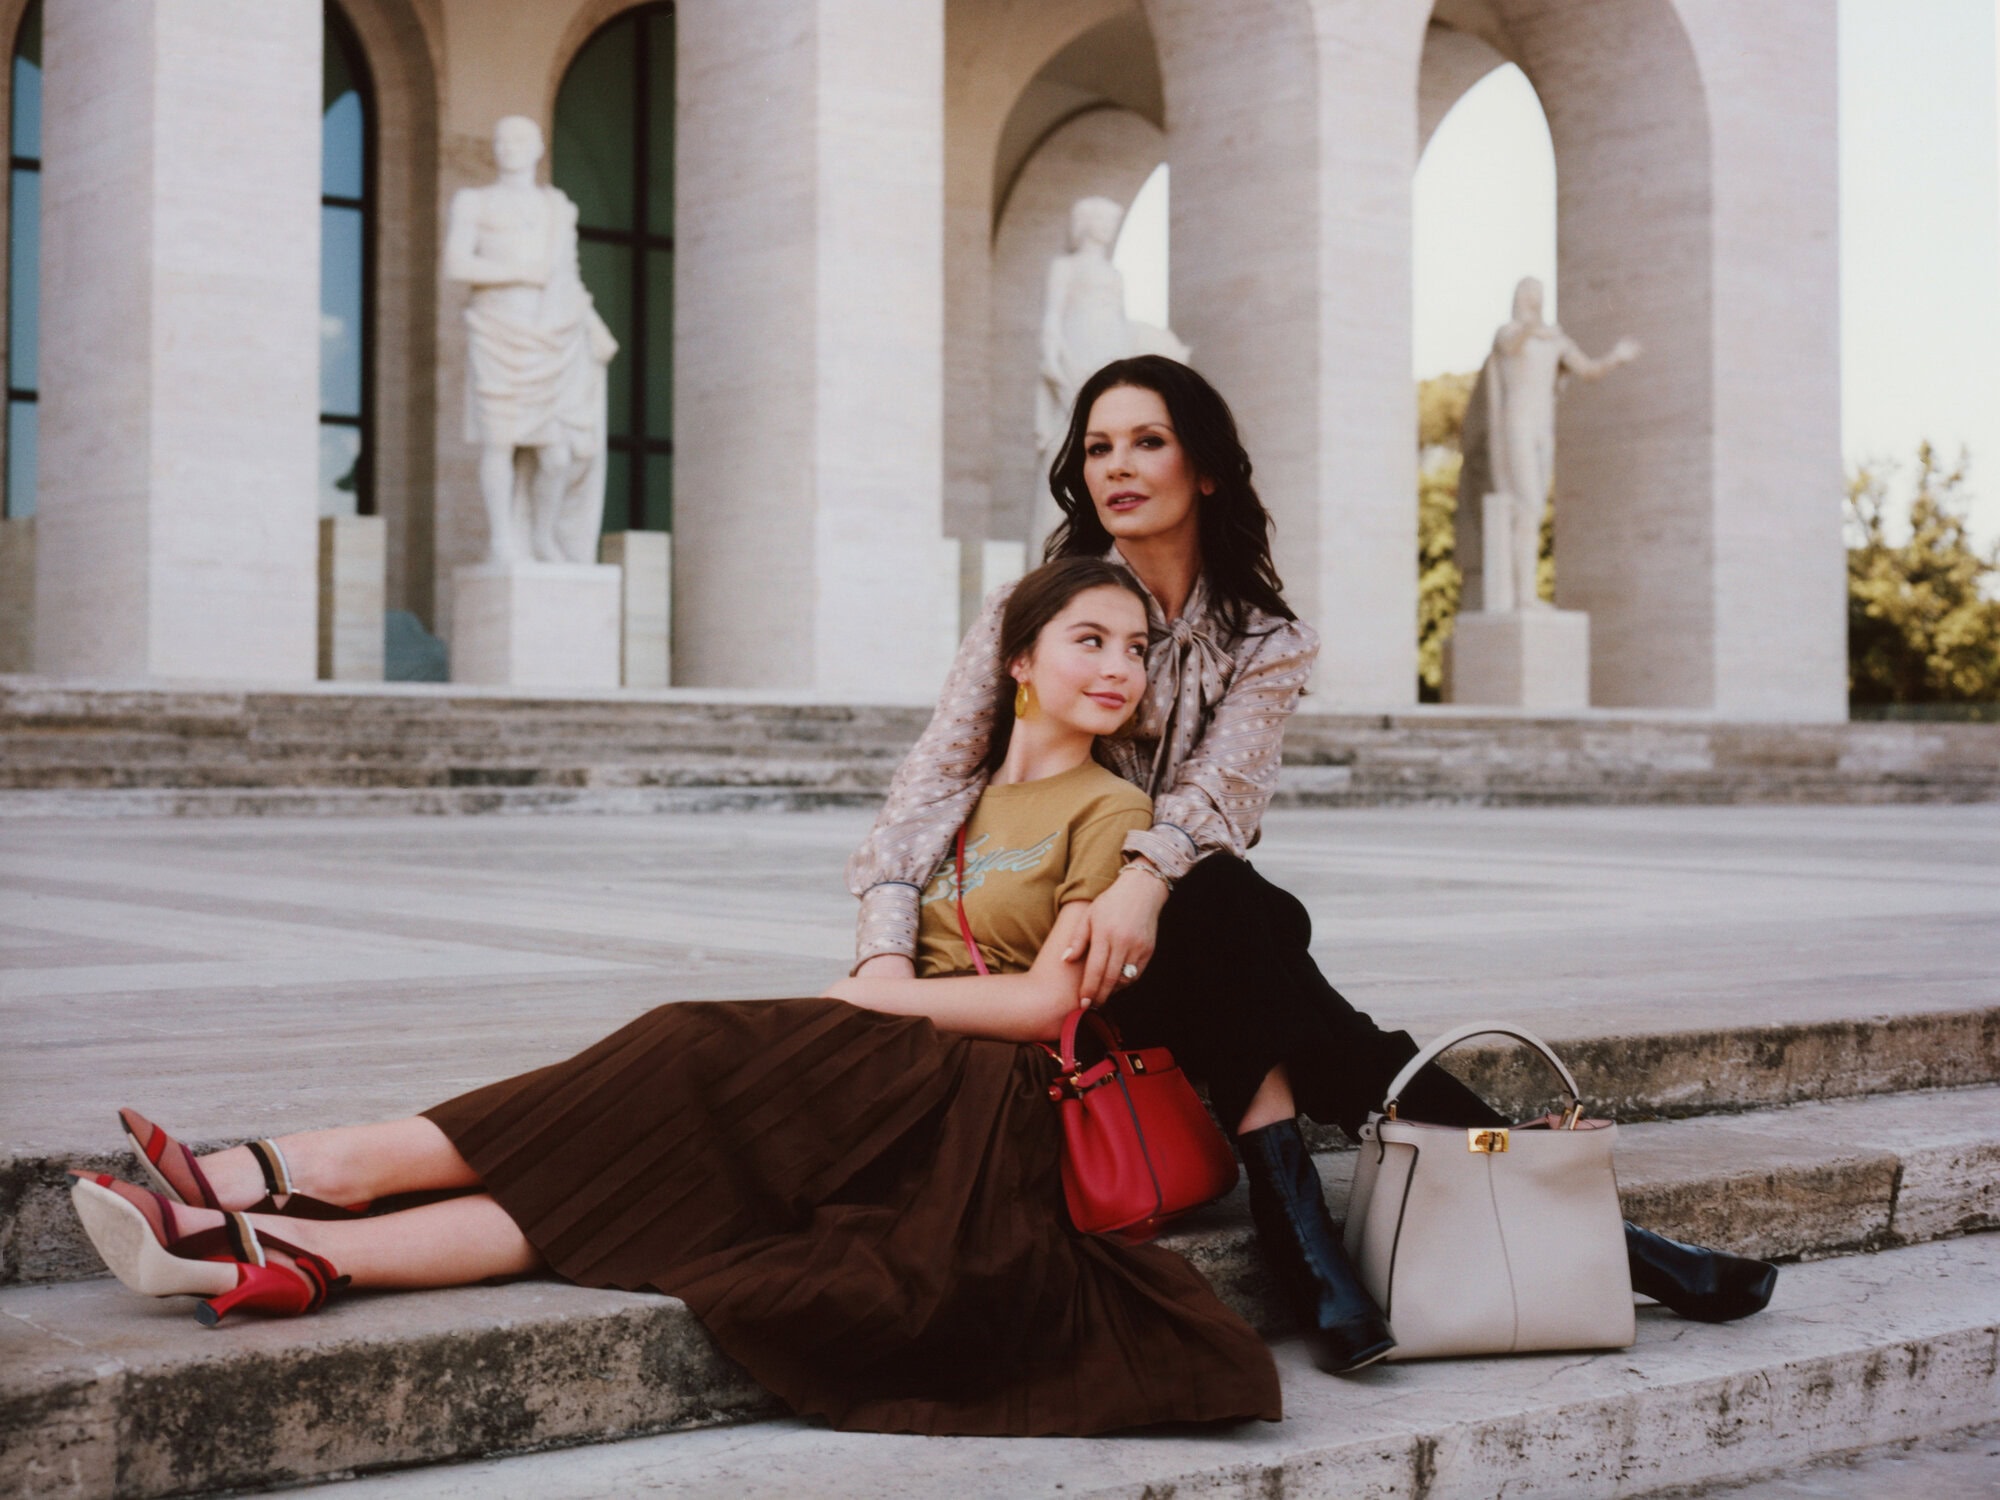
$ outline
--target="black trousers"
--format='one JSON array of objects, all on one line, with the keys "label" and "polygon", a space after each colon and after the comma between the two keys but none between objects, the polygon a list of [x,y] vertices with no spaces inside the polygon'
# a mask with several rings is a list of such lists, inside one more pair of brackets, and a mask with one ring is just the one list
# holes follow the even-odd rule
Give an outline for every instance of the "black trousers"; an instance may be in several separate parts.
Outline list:
[{"label": "black trousers", "polygon": [[[1286,1065],[1300,1112],[1355,1134],[1418,1046],[1406,1031],[1386,1032],[1342,997],[1326,980],[1310,957],[1311,922],[1302,902],[1259,876],[1248,863],[1227,855],[1210,855],[1178,882],[1161,914],[1155,953],[1143,976],[1108,1001],[1106,1013],[1134,1045],[1166,1045],[1190,1076],[1207,1082],[1217,1115],[1233,1131],[1265,1076],[1277,1065]],[[1400,1113],[1432,1123],[1472,1126],[1505,1124],[1505,1119],[1443,1070],[1430,1065],[1403,1091]]]}]

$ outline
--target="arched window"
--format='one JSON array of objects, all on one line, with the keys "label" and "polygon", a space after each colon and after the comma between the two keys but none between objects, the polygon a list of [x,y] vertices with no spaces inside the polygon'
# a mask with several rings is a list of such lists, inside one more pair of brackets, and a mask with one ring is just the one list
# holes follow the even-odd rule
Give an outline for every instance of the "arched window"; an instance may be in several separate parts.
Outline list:
[{"label": "arched window", "polygon": [[374,514],[372,475],[373,378],[372,373],[374,182],[374,95],[364,55],[352,26],[333,4],[324,8],[321,239],[320,416],[318,507],[320,515]]},{"label": "arched window", "polygon": [[23,518],[34,514],[37,477],[38,304],[41,203],[41,83],[42,3],[31,0],[20,23],[12,56],[8,228],[5,515]]},{"label": "arched window", "polygon": [[621,346],[609,369],[609,452],[604,530],[671,530],[675,40],[675,14],[670,4],[654,4],[622,14],[595,34],[568,67],[556,100],[552,156],[552,180],[578,204],[581,272],[601,315]]}]

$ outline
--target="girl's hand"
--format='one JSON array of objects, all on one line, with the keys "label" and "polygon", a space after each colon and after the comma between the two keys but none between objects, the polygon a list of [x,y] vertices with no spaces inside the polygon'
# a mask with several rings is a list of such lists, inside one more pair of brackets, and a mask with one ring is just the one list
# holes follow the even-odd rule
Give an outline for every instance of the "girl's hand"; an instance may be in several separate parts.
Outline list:
[{"label": "girl's hand", "polygon": [[1113,993],[1133,981],[1122,972],[1128,964],[1141,975],[1155,950],[1159,914],[1169,893],[1165,883],[1144,872],[1128,869],[1087,908],[1086,928],[1072,954],[1084,961],[1077,1002],[1085,1006],[1103,1003]]}]

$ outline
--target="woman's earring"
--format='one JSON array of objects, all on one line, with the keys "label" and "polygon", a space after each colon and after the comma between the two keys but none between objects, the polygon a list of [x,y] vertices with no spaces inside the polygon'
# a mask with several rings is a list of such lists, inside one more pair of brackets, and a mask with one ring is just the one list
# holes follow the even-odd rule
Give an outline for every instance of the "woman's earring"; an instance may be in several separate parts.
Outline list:
[{"label": "woman's earring", "polygon": [[1030,684],[1024,681],[1018,684],[1014,700],[1014,715],[1017,720],[1030,717],[1035,707],[1035,695]]}]

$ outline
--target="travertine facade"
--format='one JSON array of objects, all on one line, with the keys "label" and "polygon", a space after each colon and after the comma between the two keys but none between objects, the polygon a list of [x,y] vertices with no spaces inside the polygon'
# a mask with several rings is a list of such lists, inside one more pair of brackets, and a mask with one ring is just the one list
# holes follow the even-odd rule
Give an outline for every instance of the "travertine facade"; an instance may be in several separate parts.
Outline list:
[{"label": "travertine facade", "polygon": [[[673,681],[845,697],[919,698],[934,690],[952,641],[962,549],[1021,535],[1035,465],[1023,346],[1069,203],[1091,193],[1127,203],[1159,161],[1172,166],[1172,323],[1237,409],[1278,527],[1278,561],[1293,601],[1326,641],[1315,692],[1332,704],[1400,706],[1415,694],[1415,465],[1411,371],[1410,181],[1424,141],[1463,91],[1501,61],[1519,63],[1542,97],[1557,154],[1562,322],[1588,348],[1629,332],[1648,350],[1642,366],[1563,409],[1558,432],[1559,604],[1590,613],[1591,703],[1810,719],[1843,713],[1833,15],[1816,0],[1229,0],[683,0],[674,10]],[[36,666],[45,672],[291,678],[311,675],[319,0],[48,0]],[[374,482],[387,533],[386,598],[451,636],[449,579],[483,548],[475,453],[463,440],[463,291],[438,280],[439,224],[454,191],[483,179],[493,121],[518,112],[554,132],[557,90],[579,51],[634,0],[338,0],[375,80]],[[0,0],[11,37],[25,0]]]},{"label": "travertine facade", "polygon": [[310,679],[316,670],[317,535],[313,495],[316,438],[320,14],[305,0],[187,0],[101,5],[56,0],[46,11],[39,507],[36,520],[35,664],[61,674]]}]

